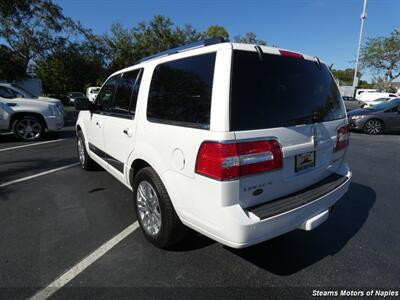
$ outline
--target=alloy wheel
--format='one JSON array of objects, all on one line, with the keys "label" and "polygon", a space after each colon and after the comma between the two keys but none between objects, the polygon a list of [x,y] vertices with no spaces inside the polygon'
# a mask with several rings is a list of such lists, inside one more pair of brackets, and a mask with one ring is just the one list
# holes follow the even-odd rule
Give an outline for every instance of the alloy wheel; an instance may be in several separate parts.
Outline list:
[{"label": "alloy wheel", "polygon": [[78,154],[80,162],[82,166],[85,164],[85,150],[83,141],[81,137],[79,137],[78,140],[77,144],[78,146]]},{"label": "alloy wheel", "polygon": [[25,140],[34,140],[40,137],[42,130],[42,126],[40,122],[38,120],[29,118],[27,118],[20,120],[16,125],[15,130],[16,134]]},{"label": "alloy wheel", "polygon": [[159,233],[162,223],[161,216],[161,212],[158,198],[156,193],[154,189],[150,183],[146,181],[143,181],[139,183],[137,190],[137,204],[138,214],[141,222],[143,226],[147,233],[153,236],[157,235]]},{"label": "alloy wheel", "polygon": [[383,127],[382,123],[378,120],[371,120],[367,122],[365,126],[366,132],[369,134],[375,134],[373,135],[380,133],[382,131]]}]

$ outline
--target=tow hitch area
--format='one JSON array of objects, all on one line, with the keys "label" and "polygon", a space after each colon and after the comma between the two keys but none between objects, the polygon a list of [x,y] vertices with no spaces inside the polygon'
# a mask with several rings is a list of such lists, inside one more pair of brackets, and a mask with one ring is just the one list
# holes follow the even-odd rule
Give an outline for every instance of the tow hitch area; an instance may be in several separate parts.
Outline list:
[{"label": "tow hitch area", "polygon": [[315,216],[305,221],[299,228],[300,229],[308,231],[312,230],[321,224],[328,218],[329,214],[329,210],[326,210]]}]

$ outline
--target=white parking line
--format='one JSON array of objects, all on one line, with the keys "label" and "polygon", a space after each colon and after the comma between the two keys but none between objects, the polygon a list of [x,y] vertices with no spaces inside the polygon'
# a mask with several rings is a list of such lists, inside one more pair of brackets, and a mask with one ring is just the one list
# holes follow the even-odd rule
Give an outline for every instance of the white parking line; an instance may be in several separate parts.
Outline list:
[{"label": "white parking line", "polygon": [[43,300],[48,298],[60,289],[77,276],[92,264],[104,255],[115,246],[133,232],[139,227],[138,221],[136,221],[126,228],[114,237],[102,245],[89,255],[59,277],[49,285],[45,288],[41,290],[29,299],[31,300]]},{"label": "white parking line", "polygon": [[2,149],[0,149],[0,152],[11,150],[22,148],[33,146],[45,144],[49,143],[56,142],[60,141],[65,140],[64,137],[63,139],[59,139],[48,141],[34,143],[26,145],[22,145],[8,148]]},{"label": "white parking line", "polygon": [[39,173],[29,176],[18,179],[17,179],[3,183],[0,184],[0,188],[3,187],[8,186],[12,184],[24,181],[38,177],[52,173],[59,171],[75,166],[79,164],[79,162],[71,164],[65,166],[53,169]]}]

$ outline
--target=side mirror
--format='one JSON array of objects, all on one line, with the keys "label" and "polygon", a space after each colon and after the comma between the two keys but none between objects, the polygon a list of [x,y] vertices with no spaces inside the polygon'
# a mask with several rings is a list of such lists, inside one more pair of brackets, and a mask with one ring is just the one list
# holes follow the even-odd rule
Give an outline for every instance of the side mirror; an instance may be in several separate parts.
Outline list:
[{"label": "side mirror", "polygon": [[86,110],[92,110],[93,108],[93,104],[86,98],[76,98],[74,102],[74,106],[77,111]]}]

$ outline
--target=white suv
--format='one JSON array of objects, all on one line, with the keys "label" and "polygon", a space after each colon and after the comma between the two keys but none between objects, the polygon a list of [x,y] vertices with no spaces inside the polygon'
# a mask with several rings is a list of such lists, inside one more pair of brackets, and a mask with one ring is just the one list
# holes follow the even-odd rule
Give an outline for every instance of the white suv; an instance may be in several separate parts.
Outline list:
[{"label": "white suv", "polygon": [[223,42],[211,40],[173,49],[145,59],[135,65],[112,74],[103,85],[93,105],[83,99],[75,105],[81,111],[76,125],[78,152],[83,169],[90,169],[99,164],[133,191],[133,199],[138,221],[146,238],[158,247],[168,247],[181,240],[184,235],[186,226],[230,247],[241,248],[255,244],[296,229],[312,230],[327,218],[334,205],[346,192],[350,183],[351,173],[344,159],[349,139],[349,132],[344,104],[329,69],[317,58],[271,47]]},{"label": "white suv", "polygon": [[22,94],[22,92],[17,93],[13,87],[5,84],[0,84],[0,131],[13,132],[16,137],[25,141],[32,141],[40,139],[46,131],[57,131],[63,128],[64,124],[63,107],[61,101],[56,99],[52,99],[32,98]]}]

